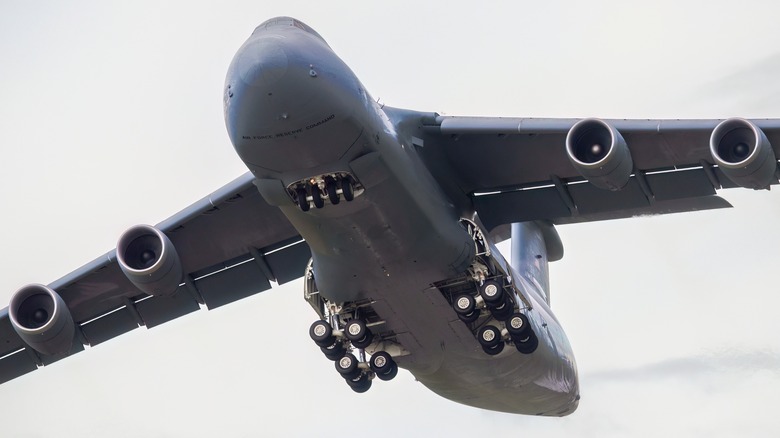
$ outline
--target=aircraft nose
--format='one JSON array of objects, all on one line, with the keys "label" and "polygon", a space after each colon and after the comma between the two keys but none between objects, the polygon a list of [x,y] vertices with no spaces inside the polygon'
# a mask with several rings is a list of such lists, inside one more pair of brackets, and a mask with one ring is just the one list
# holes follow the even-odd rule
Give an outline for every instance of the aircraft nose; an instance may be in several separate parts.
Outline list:
[{"label": "aircraft nose", "polygon": [[353,123],[352,115],[362,104],[363,95],[359,92],[362,88],[353,74],[319,37],[296,20],[279,20],[259,26],[237,53],[228,71],[224,93],[225,122],[232,144],[241,158],[250,168],[259,172],[284,172],[295,169],[310,168],[337,160],[356,141],[361,128]]},{"label": "aircraft nose", "polygon": [[287,52],[276,37],[267,36],[253,39],[247,43],[237,61],[236,73],[245,86],[264,88],[271,87],[286,75],[289,63]]}]

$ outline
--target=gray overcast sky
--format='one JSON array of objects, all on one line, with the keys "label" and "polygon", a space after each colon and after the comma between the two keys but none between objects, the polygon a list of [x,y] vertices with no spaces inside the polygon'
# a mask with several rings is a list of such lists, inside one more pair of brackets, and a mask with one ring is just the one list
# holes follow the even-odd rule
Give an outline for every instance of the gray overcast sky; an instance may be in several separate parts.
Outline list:
[{"label": "gray overcast sky", "polygon": [[[0,2],[0,198],[3,202],[0,303],[7,303],[13,291],[30,282],[48,283],[112,248],[119,234],[133,224],[159,222],[246,171],[229,144],[223,122],[221,99],[225,72],[234,53],[258,23],[277,15],[293,15],[315,28],[356,73],[375,97],[390,105],[452,114],[570,117],[780,117],[779,5],[774,1],[527,2],[399,2],[222,1],[218,2],[29,2]],[[529,436],[774,436],[780,425],[776,410],[780,381],[780,352],[776,260],[780,245],[778,192],[731,191],[721,194],[736,206],[733,210],[560,227],[567,255],[552,266],[552,303],[573,344],[580,368],[582,400],[578,412],[564,419],[504,415],[462,406],[435,396],[402,371],[394,382],[376,384],[368,394],[354,395],[306,335],[314,314],[303,300],[300,281],[211,312],[202,311],[151,330],[141,329],[0,386],[0,428],[3,436],[239,436],[368,433],[377,436],[417,434],[468,436],[507,433]]]}]

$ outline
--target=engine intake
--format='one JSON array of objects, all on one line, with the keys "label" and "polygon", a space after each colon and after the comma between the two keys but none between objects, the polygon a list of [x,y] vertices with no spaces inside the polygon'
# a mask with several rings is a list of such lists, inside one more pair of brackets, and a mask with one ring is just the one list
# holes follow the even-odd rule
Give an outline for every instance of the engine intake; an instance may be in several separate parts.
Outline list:
[{"label": "engine intake", "polygon": [[765,188],[776,180],[775,175],[777,167],[777,161],[773,150],[764,132],[750,121],[739,118],[733,118],[722,121],[713,131],[710,138],[710,150],[713,158],[726,176],[741,187],[757,189]]},{"label": "engine intake", "polygon": [[71,313],[61,297],[53,290],[41,284],[30,284],[20,289],[12,296],[9,306],[9,316],[13,328],[23,341],[38,352],[48,355],[52,355],[69,351],[72,346],[75,332],[75,326]]},{"label": "engine intake", "polygon": [[151,295],[163,295],[172,294],[182,282],[183,272],[180,259],[170,239],[163,233],[156,228],[148,225],[137,225],[126,231],[120,238],[118,242],[116,252],[119,265],[126,277],[140,290]]},{"label": "engine intake", "polygon": [[566,150],[569,160],[578,172],[591,183],[600,188],[615,191],[622,189],[627,184],[633,168],[633,164],[630,153],[625,141],[619,132],[607,122],[599,119],[585,119],[576,123],[569,131],[566,138]]}]

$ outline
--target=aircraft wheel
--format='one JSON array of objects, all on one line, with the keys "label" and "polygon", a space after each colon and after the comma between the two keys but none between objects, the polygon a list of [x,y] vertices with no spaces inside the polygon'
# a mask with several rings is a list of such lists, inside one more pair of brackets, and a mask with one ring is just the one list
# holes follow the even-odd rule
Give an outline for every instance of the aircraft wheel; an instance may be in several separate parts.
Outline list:
[{"label": "aircraft wheel", "polygon": [[332,333],[332,329],[330,325],[325,321],[320,320],[314,322],[310,327],[309,333],[311,338],[315,343],[321,347],[327,347],[331,345],[335,342],[335,338]]},{"label": "aircraft wheel", "polygon": [[465,294],[458,297],[453,304],[453,307],[456,313],[460,315],[470,315],[475,311],[476,307],[476,302],[473,296]]},{"label": "aircraft wheel", "polygon": [[350,178],[341,178],[341,184],[342,194],[347,202],[354,200],[354,188]]},{"label": "aircraft wheel", "polygon": [[395,365],[388,371],[384,374],[377,374],[377,376],[380,380],[387,381],[391,380],[396,377],[396,376],[398,372],[398,368],[397,364],[393,364]]},{"label": "aircraft wheel", "polygon": [[487,325],[478,330],[477,339],[483,349],[489,350],[493,350],[497,346],[503,344],[503,341],[500,330],[496,327],[491,325]]},{"label": "aircraft wheel", "polygon": [[364,373],[352,379],[345,380],[352,390],[358,393],[363,393],[369,390],[372,385],[372,380]]},{"label": "aircraft wheel", "polygon": [[488,354],[489,355],[497,355],[503,351],[505,344],[502,342],[491,348],[486,347],[482,346],[484,352]]},{"label": "aircraft wheel", "polygon": [[332,361],[335,361],[341,358],[345,354],[345,349],[342,343],[336,340],[333,344],[327,347],[320,347],[321,350],[328,359]]},{"label": "aircraft wheel", "polygon": [[339,204],[340,200],[337,190],[336,181],[329,177],[326,181],[326,189],[328,197],[330,202],[334,205]]},{"label": "aircraft wheel", "polygon": [[346,353],[342,357],[335,361],[335,367],[339,374],[346,379],[354,379],[358,377],[361,372],[358,366],[358,361],[356,357],[350,353]]},{"label": "aircraft wheel", "polygon": [[386,374],[393,369],[397,365],[388,352],[380,351],[373,354],[370,359],[369,362],[370,369],[379,376]]},{"label": "aircraft wheel", "polygon": [[504,302],[497,306],[490,306],[490,310],[492,315],[498,320],[502,321],[506,320],[511,317],[514,311],[514,303],[509,297],[505,297]]},{"label": "aircraft wheel", "polygon": [[514,341],[524,338],[528,334],[531,329],[530,323],[528,319],[524,314],[518,313],[513,313],[506,321],[506,326],[507,330]]},{"label": "aircraft wheel", "polygon": [[322,194],[318,186],[316,185],[312,185],[311,188],[312,197],[312,201],[315,206],[315,207],[319,209],[324,207],[324,199],[322,198]]},{"label": "aircraft wheel", "polygon": [[307,197],[305,188],[300,187],[296,189],[297,201],[300,208],[303,212],[309,211],[310,205],[306,198]]},{"label": "aircraft wheel", "polygon": [[466,324],[470,324],[477,320],[480,316],[480,312],[476,310],[474,310],[471,314],[465,315],[458,314],[458,317]]},{"label": "aircraft wheel", "polygon": [[365,348],[370,345],[373,340],[373,336],[371,332],[363,321],[358,319],[354,319],[345,325],[345,335],[352,343],[357,348]]},{"label": "aircraft wheel", "polygon": [[534,352],[537,348],[539,342],[537,336],[531,331],[528,336],[519,341],[515,342],[515,345],[518,351],[523,354],[530,354]]},{"label": "aircraft wheel", "polygon": [[484,282],[479,291],[480,294],[486,303],[490,305],[500,305],[504,299],[504,291],[501,285],[497,281],[489,280]]}]

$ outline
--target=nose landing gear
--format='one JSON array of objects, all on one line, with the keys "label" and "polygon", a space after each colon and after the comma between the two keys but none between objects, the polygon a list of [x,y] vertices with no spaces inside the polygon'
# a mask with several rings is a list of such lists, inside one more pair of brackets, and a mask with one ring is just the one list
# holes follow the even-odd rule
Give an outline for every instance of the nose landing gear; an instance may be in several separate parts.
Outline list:
[{"label": "nose landing gear", "polygon": [[317,176],[298,181],[288,185],[288,191],[291,197],[303,212],[309,211],[312,205],[318,209],[324,208],[326,198],[332,205],[336,205],[340,203],[342,196],[345,201],[349,202],[364,191],[363,187],[347,172],[338,172],[334,173]]}]

